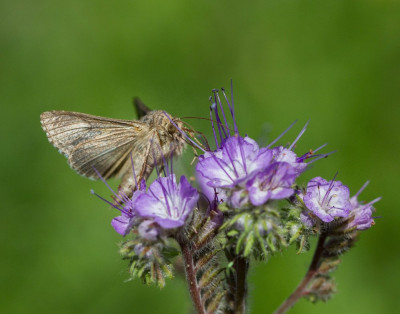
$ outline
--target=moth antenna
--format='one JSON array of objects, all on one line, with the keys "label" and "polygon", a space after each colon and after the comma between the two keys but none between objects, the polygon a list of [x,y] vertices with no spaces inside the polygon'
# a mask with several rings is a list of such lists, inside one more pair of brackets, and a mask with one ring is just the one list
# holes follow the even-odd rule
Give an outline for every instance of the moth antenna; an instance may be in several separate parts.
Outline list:
[{"label": "moth antenna", "polygon": [[205,120],[210,121],[210,120],[209,118],[201,117],[188,116],[186,117],[180,117],[180,119],[194,119]]},{"label": "moth antenna", "polygon": [[[201,117],[195,117],[190,116],[186,117],[180,117],[180,119],[193,119],[204,120],[212,122],[213,120],[209,118]],[[220,122],[214,121],[214,123],[224,126],[225,126],[226,129],[231,131],[231,128],[226,127],[222,122],[221,120]],[[186,124],[185,120],[184,122],[183,120],[182,122]]]},{"label": "moth antenna", "polygon": [[[201,145],[205,144],[207,150],[210,150],[210,147],[208,143],[207,139],[203,133],[194,129],[190,124],[184,121],[182,121],[185,126],[187,126],[187,128],[185,128],[183,127],[182,129],[187,132],[192,136],[194,140],[196,140],[199,145]],[[201,135],[200,136],[204,142],[205,143],[200,142],[194,135],[195,134]]]}]

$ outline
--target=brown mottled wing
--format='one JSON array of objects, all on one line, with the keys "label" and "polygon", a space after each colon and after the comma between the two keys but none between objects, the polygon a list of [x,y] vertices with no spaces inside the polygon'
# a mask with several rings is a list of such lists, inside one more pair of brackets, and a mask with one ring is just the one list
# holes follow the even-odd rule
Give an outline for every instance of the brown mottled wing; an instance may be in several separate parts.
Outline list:
[{"label": "brown mottled wing", "polygon": [[79,173],[90,178],[98,178],[94,168],[106,179],[116,175],[120,176],[123,175],[120,171],[128,159],[137,142],[141,137],[141,135],[150,133],[148,125],[137,121],[110,119],[81,113],[61,111],[50,111],[41,114],[41,120],[42,126],[50,142],[62,153],[66,156],[71,167]]}]

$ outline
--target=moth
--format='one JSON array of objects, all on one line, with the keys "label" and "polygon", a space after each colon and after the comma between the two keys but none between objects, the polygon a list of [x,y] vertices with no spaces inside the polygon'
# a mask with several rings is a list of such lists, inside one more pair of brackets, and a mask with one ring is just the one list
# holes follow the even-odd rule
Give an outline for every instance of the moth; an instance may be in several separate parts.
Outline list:
[{"label": "moth", "polygon": [[173,117],[161,110],[151,110],[135,97],[134,104],[139,120],[124,120],[101,117],[77,112],[59,111],[51,111],[43,112],[40,117],[42,127],[51,143],[63,154],[67,157],[69,166],[80,174],[91,179],[99,179],[99,175],[106,180],[113,177],[121,178],[119,193],[125,193],[129,198],[136,188],[136,183],[148,178],[156,165],[162,164],[164,159],[179,155],[183,152],[186,142],[185,138],[180,130],[185,129],[183,123],[179,118]]}]

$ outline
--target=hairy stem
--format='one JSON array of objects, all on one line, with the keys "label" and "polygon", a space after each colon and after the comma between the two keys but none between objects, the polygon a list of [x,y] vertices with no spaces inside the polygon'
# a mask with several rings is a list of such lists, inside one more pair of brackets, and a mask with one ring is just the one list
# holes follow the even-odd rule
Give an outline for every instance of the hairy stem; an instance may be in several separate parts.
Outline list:
[{"label": "hairy stem", "polygon": [[207,314],[201,298],[200,288],[198,286],[195,267],[194,268],[192,251],[187,243],[180,241],[179,243],[180,245],[184,261],[186,275],[186,279],[189,287],[189,291],[196,311],[199,314]]},{"label": "hairy stem", "polygon": [[246,281],[247,272],[249,267],[249,263],[248,259],[240,256],[235,259],[234,267],[236,271],[235,307],[234,312],[240,314],[244,314],[246,309],[247,282]]},{"label": "hairy stem", "polygon": [[247,284],[246,279],[249,266],[249,259],[236,254],[235,248],[225,249],[225,254],[229,264],[232,264],[232,269],[227,273],[226,282],[228,286],[227,288],[226,299],[227,309],[226,313],[233,314],[245,314],[246,309]]},{"label": "hairy stem", "polygon": [[320,265],[320,260],[322,256],[324,249],[324,244],[327,237],[327,233],[322,233],[319,238],[315,252],[311,263],[307,272],[305,276],[296,289],[281,305],[276,311],[275,314],[282,314],[287,312],[300,298],[304,296],[304,290],[308,284],[318,272],[318,269]]}]

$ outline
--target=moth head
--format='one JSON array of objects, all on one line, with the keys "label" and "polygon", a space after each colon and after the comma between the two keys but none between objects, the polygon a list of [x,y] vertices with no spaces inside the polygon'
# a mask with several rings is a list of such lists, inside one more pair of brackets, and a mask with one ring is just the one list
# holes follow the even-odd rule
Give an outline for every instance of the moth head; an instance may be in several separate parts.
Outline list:
[{"label": "moth head", "polygon": [[[179,132],[177,128],[171,123],[169,123],[167,127],[167,132],[172,136],[174,136],[176,132]],[[175,120],[174,122],[176,123]]]},{"label": "moth head", "polygon": [[184,147],[185,141],[184,137],[182,133],[182,128],[184,128],[184,124],[181,120],[177,118],[172,118],[173,122],[172,124],[169,120],[169,123],[166,128],[167,134],[168,136],[171,140],[173,142],[178,146]]},{"label": "moth head", "polygon": [[172,145],[176,150],[181,151],[185,143],[184,138],[180,130],[182,130],[183,126],[183,122],[178,118],[166,116],[163,112],[158,118],[156,126],[158,134],[160,140],[160,144],[168,146]]}]

